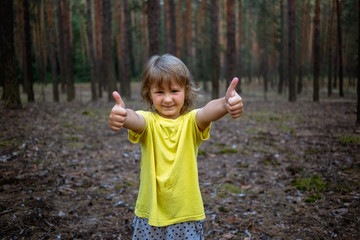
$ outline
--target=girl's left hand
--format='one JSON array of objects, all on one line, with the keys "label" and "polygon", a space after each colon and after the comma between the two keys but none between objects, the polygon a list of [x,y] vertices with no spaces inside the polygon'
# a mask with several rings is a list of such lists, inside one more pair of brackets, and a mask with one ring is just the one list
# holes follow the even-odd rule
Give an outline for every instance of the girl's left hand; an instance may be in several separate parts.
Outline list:
[{"label": "girl's left hand", "polygon": [[233,118],[237,118],[241,116],[243,111],[243,102],[241,96],[237,93],[235,89],[238,82],[238,78],[235,77],[230,84],[226,92],[225,98],[226,104],[226,108],[228,112]]}]

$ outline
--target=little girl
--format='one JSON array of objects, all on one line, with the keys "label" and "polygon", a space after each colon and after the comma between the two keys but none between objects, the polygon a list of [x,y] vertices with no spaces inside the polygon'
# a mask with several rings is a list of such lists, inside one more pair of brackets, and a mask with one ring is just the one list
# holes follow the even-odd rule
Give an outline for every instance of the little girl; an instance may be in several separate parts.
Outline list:
[{"label": "little girl", "polygon": [[142,155],[141,161],[140,186],[135,211],[133,239],[204,239],[201,221],[205,218],[204,209],[198,181],[197,158],[198,149],[201,142],[209,138],[210,124],[229,113],[233,118],[240,117],[243,111],[243,105],[241,97],[236,93],[235,89],[238,79],[234,78],[226,92],[225,97],[208,102],[203,108],[192,110],[198,91],[193,85],[189,71],[182,61],[172,55],[166,54],[161,56],[152,56],[145,65],[142,82],[141,95],[148,105],[150,111],[136,111],[127,108],[117,92],[112,93],[116,103],[112,109],[109,118],[109,127],[115,131],[125,128],[129,130],[129,140],[134,143],[140,142]]}]

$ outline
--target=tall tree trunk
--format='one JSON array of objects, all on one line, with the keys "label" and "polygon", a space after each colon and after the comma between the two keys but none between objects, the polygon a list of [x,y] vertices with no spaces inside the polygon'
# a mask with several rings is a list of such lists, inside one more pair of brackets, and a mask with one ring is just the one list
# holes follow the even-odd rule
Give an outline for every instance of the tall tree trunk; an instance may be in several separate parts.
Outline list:
[{"label": "tall tree trunk", "polygon": [[[143,62],[145,62],[146,58],[147,60],[149,56],[148,41],[148,36],[147,19],[147,2],[144,1],[142,7],[142,21],[141,26],[142,30],[142,34],[143,52]],[[178,40],[177,41],[178,43]]]},{"label": "tall tree trunk", "polygon": [[191,62],[193,57],[192,54],[192,43],[191,39],[192,33],[192,0],[186,0],[186,7],[184,23],[184,38],[185,46],[184,46],[186,54],[186,57],[184,58],[185,64],[189,67],[191,72],[192,72],[193,67]]},{"label": "tall tree trunk", "polygon": [[61,0],[57,1],[57,16],[58,22],[57,20],[58,26],[58,49],[59,67],[60,71],[59,71],[61,87],[61,93],[65,93],[66,89],[65,74],[66,69],[64,57],[64,51],[62,51],[64,44],[63,29],[62,25],[63,25],[62,21],[61,10]]},{"label": "tall tree trunk", "polygon": [[358,55],[357,72],[357,116],[356,125],[359,126],[360,126],[360,0],[358,0],[358,39],[357,43],[358,51]]},{"label": "tall tree trunk", "polygon": [[103,76],[102,76],[104,69],[103,61],[102,36],[103,20],[102,7],[101,0],[94,0],[95,20],[95,35],[96,55],[96,75],[98,86],[98,97],[102,99],[102,93],[104,84],[103,81]]},{"label": "tall tree trunk", "polygon": [[5,94],[4,98],[5,102],[5,106],[8,108],[21,108],[22,106],[20,96],[19,83],[16,76],[16,59],[14,45],[14,19],[13,4],[13,0],[2,0],[0,3],[0,25],[1,23],[0,32],[0,78],[4,80],[4,90],[3,94]]},{"label": "tall tree trunk", "polygon": [[284,44],[285,46],[284,39],[284,9],[283,0],[280,0],[280,36],[279,63],[279,79],[278,90],[278,94],[282,94],[283,90],[284,82]]},{"label": "tall tree trunk", "polygon": [[343,87],[343,63],[342,44],[342,36],[341,27],[342,29],[341,22],[341,10],[342,4],[341,0],[338,0],[336,1],[337,5],[337,26],[338,44],[338,52],[339,66],[338,64],[339,70],[339,96],[342,97],[344,96]]},{"label": "tall tree trunk", "polygon": [[181,59],[182,58],[183,42],[183,37],[182,39],[183,33],[183,19],[182,10],[183,0],[179,0],[177,1],[176,12],[176,37],[177,35],[176,44],[176,56]]},{"label": "tall tree trunk", "polygon": [[149,0],[148,3],[148,23],[150,48],[149,50],[150,56],[157,55],[155,54],[160,54],[160,1],[158,0]]},{"label": "tall tree trunk", "polygon": [[31,38],[30,21],[29,4],[29,0],[24,0],[24,39],[25,37],[24,42],[25,46],[24,51],[24,61],[25,59],[24,68],[24,87],[26,91],[28,100],[28,102],[34,102],[35,100],[33,86],[33,70],[32,66],[31,45]]},{"label": "tall tree trunk", "polygon": [[175,55],[176,51],[176,36],[175,15],[175,9],[174,0],[164,0],[164,8],[165,8],[164,12],[165,26],[166,52],[171,53],[169,54]]},{"label": "tall tree trunk", "polygon": [[208,24],[206,24],[206,15],[208,7],[208,1],[206,0],[202,0],[199,6],[197,17],[196,34],[196,38],[195,36],[196,42],[196,63],[197,67],[195,69],[195,81],[198,85],[200,79],[204,80],[203,81],[203,90],[205,91],[209,90],[207,88],[206,80],[207,78],[205,72],[207,71],[208,67],[206,63],[206,46],[207,40],[206,35]]},{"label": "tall tree trunk", "polygon": [[56,42],[54,28],[53,20],[52,5],[52,1],[50,0],[46,0],[46,7],[48,24],[49,42],[49,58],[51,66],[52,75],[53,95],[53,101],[55,102],[59,102],[59,98],[58,79],[57,81],[58,75],[56,57],[56,50],[55,52],[56,46]]},{"label": "tall tree trunk", "polygon": [[215,99],[219,97],[219,27],[218,29],[219,22],[218,1],[216,0],[211,0],[211,11],[210,9],[211,15],[211,67],[212,75],[211,73],[212,81],[212,99]]},{"label": "tall tree trunk", "polygon": [[296,101],[296,91],[295,70],[296,72],[295,63],[295,38],[296,40],[295,33],[295,28],[294,7],[294,0],[289,0],[287,1],[288,5],[288,24],[289,34],[288,45],[289,49],[288,58],[288,63],[289,89],[289,101],[292,102]]},{"label": "tall tree trunk", "polygon": [[300,59],[299,72],[297,88],[297,93],[300,94],[302,93],[303,85],[303,70],[305,62],[306,47],[307,33],[306,28],[307,30],[307,22],[306,20],[307,18],[305,14],[306,12],[305,4],[305,0],[302,0],[301,7],[301,39],[302,39],[300,43]]},{"label": "tall tree trunk", "polygon": [[88,50],[89,62],[90,73],[91,83],[91,91],[92,101],[96,101],[97,100],[96,83],[96,79],[95,58],[94,44],[93,35],[93,30],[92,17],[91,10],[92,2],[91,0],[87,0],[86,6],[87,5],[86,11],[87,21],[86,27],[87,33],[88,46],[89,46]]},{"label": "tall tree trunk", "polygon": [[226,28],[227,38],[226,59],[226,86],[229,86],[231,81],[234,76],[235,72],[236,61],[236,57],[235,36],[235,0],[227,0],[226,3]]},{"label": "tall tree trunk", "polygon": [[332,0],[331,3],[331,14],[329,39],[329,46],[328,65],[328,96],[330,97],[332,94],[332,85],[333,67],[333,60],[334,62],[333,55],[334,36],[334,28],[335,10],[336,0]]},{"label": "tall tree trunk", "polygon": [[122,71],[120,75],[120,92],[122,96],[129,98],[131,98],[131,76],[130,55],[130,34],[129,25],[130,27],[129,9],[127,1],[123,1],[122,4],[122,10],[121,14],[123,14],[125,18],[122,18],[123,22],[121,24],[122,32],[121,30],[122,40],[121,42],[122,46],[121,45],[122,52],[121,61],[123,65],[122,67]]},{"label": "tall tree trunk", "polygon": [[236,71],[239,81],[236,87],[236,91],[240,93],[242,92],[241,85],[241,81],[243,73],[242,58],[242,32],[243,24],[242,15],[243,17],[242,10],[243,12],[242,5],[242,0],[239,0],[238,3],[238,20],[237,39],[237,51],[236,49],[237,55],[237,60],[236,58],[237,66],[237,71]]},{"label": "tall tree trunk", "polygon": [[313,99],[314,103],[319,101],[319,82],[320,62],[320,0],[316,0],[315,12],[314,25],[314,70],[313,91]]},{"label": "tall tree trunk", "polygon": [[112,93],[113,91],[117,90],[116,88],[116,84],[114,64],[113,52],[112,35],[111,31],[112,27],[111,22],[111,11],[110,0],[102,0],[103,20],[103,26],[102,30],[103,38],[102,36],[103,41],[102,41],[104,68],[104,73],[103,73],[107,88],[108,96],[108,100],[109,102],[113,100]]},{"label": "tall tree trunk", "polygon": [[69,4],[67,0],[60,0],[60,9],[62,26],[63,38],[63,45],[61,49],[64,55],[64,66],[65,64],[64,74],[66,83],[67,101],[73,101],[75,98],[75,89],[73,76],[72,51],[70,39],[70,24],[69,8]]}]

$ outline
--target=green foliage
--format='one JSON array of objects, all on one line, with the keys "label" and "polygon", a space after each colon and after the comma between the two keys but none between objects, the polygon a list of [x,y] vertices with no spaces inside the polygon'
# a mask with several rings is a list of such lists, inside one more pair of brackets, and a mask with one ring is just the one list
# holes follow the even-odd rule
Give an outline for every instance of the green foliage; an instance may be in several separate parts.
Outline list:
[{"label": "green foliage", "polygon": [[303,191],[309,191],[320,192],[324,191],[327,185],[322,179],[319,175],[313,175],[312,177],[308,178],[297,178],[294,182],[293,184],[298,190]]},{"label": "green foliage", "polygon": [[337,137],[338,141],[339,141],[346,144],[349,143],[353,143],[360,144],[360,135],[340,135]]},{"label": "green foliage", "polygon": [[0,141],[0,147],[6,147],[18,145],[20,143],[20,139],[16,138],[13,138],[11,139]]},{"label": "green foliage", "polygon": [[237,153],[237,149],[231,148],[224,148],[220,150],[220,153],[223,154],[232,154]]},{"label": "green foliage", "polygon": [[226,183],[222,185],[221,184],[220,189],[226,190],[228,192],[232,193],[237,194],[241,193],[241,187],[233,184],[227,183]]},{"label": "green foliage", "polygon": [[306,198],[305,201],[305,202],[312,203],[317,201],[318,200],[322,199],[323,198],[319,195],[315,194],[316,195],[312,195]]}]

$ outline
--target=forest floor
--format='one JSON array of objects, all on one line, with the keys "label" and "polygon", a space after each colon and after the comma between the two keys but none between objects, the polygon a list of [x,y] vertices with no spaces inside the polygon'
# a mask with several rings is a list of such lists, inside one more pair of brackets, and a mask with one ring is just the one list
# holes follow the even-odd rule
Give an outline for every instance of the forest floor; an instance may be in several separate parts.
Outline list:
[{"label": "forest floor", "polygon": [[[198,157],[199,179],[206,212],[204,231],[206,239],[360,239],[360,130],[355,127],[356,113],[356,97],[335,98],[322,97],[320,103],[312,103],[310,94],[298,98],[297,102],[289,103],[285,97],[269,93],[265,101],[261,90],[243,89],[244,113],[240,119],[223,118],[212,125],[210,139],[202,143]],[[107,127],[107,118],[114,103],[103,100],[95,102],[89,102],[89,89],[87,85],[78,85],[77,89],[78,99],[72,103],[51,103],[51,93],[47,95],[48,103],[37,99],[37,103],[25,104],[21,110],[7,110],[0,105],[0,239],[131,239],[133,229],[131,225],[139,182],[140,146],[127,141],[127,131],[113,132]],[[137,96],[130,100],[124,100],[127,107],[138,109],[143,108],[143,104]],[[133,96],[139,95],[137,86],[133,86]],[[46,86],[46,92],[50,92],[51,86]],[[205,93],[202,101],[209,99]]]}]

